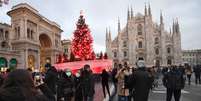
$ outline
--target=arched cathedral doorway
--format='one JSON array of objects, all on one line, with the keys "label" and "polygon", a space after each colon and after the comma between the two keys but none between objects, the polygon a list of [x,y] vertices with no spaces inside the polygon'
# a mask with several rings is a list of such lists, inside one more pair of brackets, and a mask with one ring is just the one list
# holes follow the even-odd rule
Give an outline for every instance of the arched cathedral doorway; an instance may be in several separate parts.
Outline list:
[{"label": "arched cathedral doorway", "polygon": [[52,42],[49,36],[45,34],[41,34],[39,37],[40,43],[40,67],[41,71],[45,71],[45,67],[46,63],[51,63],[51,54]]}]

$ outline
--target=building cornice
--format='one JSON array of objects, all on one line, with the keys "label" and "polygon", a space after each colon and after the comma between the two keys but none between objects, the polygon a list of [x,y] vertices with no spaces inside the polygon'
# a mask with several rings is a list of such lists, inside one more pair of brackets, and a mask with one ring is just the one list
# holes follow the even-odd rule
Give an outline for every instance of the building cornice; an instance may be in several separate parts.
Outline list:
[{"label": "building cornice", "polygon": [[6,13],[10,16],[11,16],[11,14],[15,11],[19,9],[26,9],[30,11],[40,18],[43,22],[44,21],[54,27],[60,30],[60,32],[64,32],[63,31],[60,27],[61,26],[56,23],[57,22],[51,21],[45,17],[40,14],[39,13],[39,12],[28,4],[26,3],[20,3],[20,4],[13,6],[11,10]]}]

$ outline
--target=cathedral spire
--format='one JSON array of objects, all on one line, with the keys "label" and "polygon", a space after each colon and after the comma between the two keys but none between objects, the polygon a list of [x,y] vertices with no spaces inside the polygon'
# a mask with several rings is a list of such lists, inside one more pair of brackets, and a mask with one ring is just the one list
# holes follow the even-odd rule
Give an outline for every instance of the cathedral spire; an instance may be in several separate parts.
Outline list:
[{"label": "cathedral spire", "polygon": [[127,20],[130,20],[130,11],[128,6],[127,18]]},{"label": "cathedral spire", "polygon": [[175,20],[173,19],[172,32],[174,35],[175,31]]},{"label": "cathedral spire", "polygon": [[152,16],[150,4],[149,2],[148,13],[151,18]]},{"label": "cathedral spire", "polygon": [[145,2],[145,6],[144,13],[145,11],[145,16],[147,16],[147,9],[146,4]]},{"label": "cathedral spire", "polygon": [[133,9],[131,5],[131,20],[134,16],[133,13]]},{"label": "cathedral spire", "polygon": [[120,33],[121,29],[120,24],[120,20],[118,16],[118,35]]},{"label": "cathedral spire", "polygon": [[180,29],[178,21],[178,18],[176,18],[176,22],[175,29],[176,33],[180,33]]},{"label": "cathedral spire", "polygon": [[109,28],[109,32],[108,36],[110,41],[111,41],[111,35],[110,26]]},{"label": "cathedral spire", "polygon": [[163,21],[162,9],[160,12],[160,24],[164,24]]},{"label": "cathedral spire", "polygon": [[106,40],[108,40],[108,29],[106,27]]}]

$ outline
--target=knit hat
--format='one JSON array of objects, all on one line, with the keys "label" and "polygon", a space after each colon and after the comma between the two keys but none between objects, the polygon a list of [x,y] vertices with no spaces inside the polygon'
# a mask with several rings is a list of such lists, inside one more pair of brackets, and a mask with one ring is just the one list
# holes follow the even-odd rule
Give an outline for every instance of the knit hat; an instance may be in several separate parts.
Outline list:
[{"label": "knit hat", "polygon": [[144,68],[145,67],[145,63],[144,60],[138,60],[137,63],[137,67],[140,68]]}]

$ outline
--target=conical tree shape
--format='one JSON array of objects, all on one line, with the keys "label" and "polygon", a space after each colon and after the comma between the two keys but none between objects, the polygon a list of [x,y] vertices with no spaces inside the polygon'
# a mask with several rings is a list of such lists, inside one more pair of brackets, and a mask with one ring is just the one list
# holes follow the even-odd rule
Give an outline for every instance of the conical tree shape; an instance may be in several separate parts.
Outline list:
[{"label": "conical tree shape", "polygon": [[78,58],[82,60],[87,60],[91,58],[92,56],[91,57],[93,50],[92,46],[93,40],[93,39],[91,35],[90,30],[88,27],[88,26],[85,22],[85,20],[83,16],[84,15],[80,15],[80,16],[76,25],[76,29],[73,34],[74,34],[72,42],[72,44],[71,48],[72,52],[75,56],[75,58]]}]

